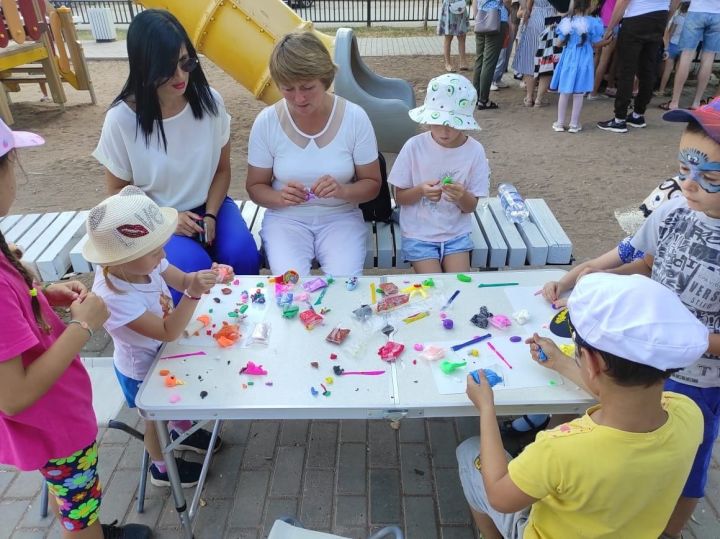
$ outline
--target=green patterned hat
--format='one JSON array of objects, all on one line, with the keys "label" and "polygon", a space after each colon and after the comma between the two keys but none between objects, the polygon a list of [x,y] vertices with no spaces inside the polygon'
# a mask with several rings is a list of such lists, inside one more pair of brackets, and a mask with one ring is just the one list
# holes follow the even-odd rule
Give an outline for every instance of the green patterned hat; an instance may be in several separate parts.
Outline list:
[{"label": "green patterned hat", "polygon": [[431,80],[428,85],[425,100],[423,105],[409,111],[410,118],[417,123],[428,125],[445,125],[460,130],[481,130],[473,115],[477,100],[477,93],[470,81],[461,75],[453,74],[444,74]]}]

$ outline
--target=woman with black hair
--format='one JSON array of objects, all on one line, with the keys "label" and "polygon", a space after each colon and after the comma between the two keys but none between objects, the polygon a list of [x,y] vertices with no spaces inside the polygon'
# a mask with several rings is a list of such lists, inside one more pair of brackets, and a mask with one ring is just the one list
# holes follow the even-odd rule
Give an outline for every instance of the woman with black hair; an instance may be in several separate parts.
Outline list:
[{"label": "woman with black hair", "polygon": [[[128,184],[135,184],[160,206],[175,207],[179,212],[176,233],[165,246],[168,261],[187,273],[210,267],[212,261],[232,266],[236,274],[257,274],[259,270],[259,253],[237,206],[227,195],[230,182],[230,119],[220,95],[210,87],[197,58],[197,53],[186,32],[177,19],[167,11],[150,9],[136,15],[128,30],[127,43],[130,72],[124,86],[107,112],[99,143],[93,155],[104,167],[108,194],[115,194]],[[178,302],[183,292],[173,290],[173,299]]]}]

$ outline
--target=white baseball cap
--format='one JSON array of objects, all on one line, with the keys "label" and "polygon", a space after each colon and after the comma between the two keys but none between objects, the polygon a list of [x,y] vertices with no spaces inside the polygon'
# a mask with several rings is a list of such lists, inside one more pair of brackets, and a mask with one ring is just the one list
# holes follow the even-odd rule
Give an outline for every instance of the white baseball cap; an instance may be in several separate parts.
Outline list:
[{"label": "white baseball cap", "polygon": [[131,185],[123,188],[119,193],[108,198],[89,212],[85,226],[89,237],[83,248],[83,256],[89,262],[105,266],[114,266],[135,260],[164,245],[176,230],[178,215],[176,208],[160,207],[139,188]]},{"label": "white baseball cap", "polygon": [[44,144],[45,140],[40,136],[34,133],[25,131],[13,131],[6,125],[4,121],[0,119],[0,157],[3,156],[15,148],[38,146]]},{"label": "white baseball cap", "polygon": [[453,74],[444,74],[430,80],[423,105],[409,111],[410,118],[417,123],[428,125],[444,125],[460,130],[481,130],[473,115],[477,101],[477,93],[470,81],[461,75]]},{"label": "white baseball cap", "polygon": [[594,273],[585,276],[579,280],[568,300],[570,324],[580,338],[592,347],[630,361],[653,367],[662,371],[687,367],[693,364],[707,351],[709,343],[709,331],[683,304],[675,293],[661,284],[647,277],[639,275],[624,276],[605,273]]}]

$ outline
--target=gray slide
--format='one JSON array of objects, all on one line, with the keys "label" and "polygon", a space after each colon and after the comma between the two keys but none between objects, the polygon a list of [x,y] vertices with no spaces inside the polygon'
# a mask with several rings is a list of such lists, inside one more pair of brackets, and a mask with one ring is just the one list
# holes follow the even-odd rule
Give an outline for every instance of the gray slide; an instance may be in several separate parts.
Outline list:
[{"label": "gray slide", "polygon": [[335,62],[339,68],[334,81],[335,93],[360,106],[366,111],[373,125],[376,134],[379,150],[383,152],[398,153],[405,142],[416,134],[417,124],[409,118],[408,111],[416,106],[413,88],[406,80],[382,77],[372,72],[362,60],[359,53],[357,42],[352,30],[348,28],[340,28],[337,32],[335,40]]}]

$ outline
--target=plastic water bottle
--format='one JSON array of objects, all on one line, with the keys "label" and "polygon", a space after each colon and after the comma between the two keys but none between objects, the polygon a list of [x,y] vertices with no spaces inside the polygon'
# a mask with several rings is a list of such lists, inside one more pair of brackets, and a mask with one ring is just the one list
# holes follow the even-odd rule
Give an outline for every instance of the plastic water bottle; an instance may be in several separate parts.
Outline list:
[{"label": "plastic water bottle", "polygon": [[529,218],[529,211],[523,199],[515,187],[511,184],[504,183],[498,186],[498,196],[502,207],[508,219],[515,223],[519,223],[523,222]]}]

